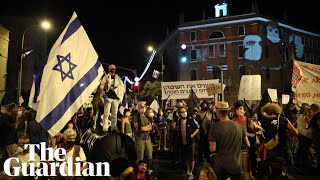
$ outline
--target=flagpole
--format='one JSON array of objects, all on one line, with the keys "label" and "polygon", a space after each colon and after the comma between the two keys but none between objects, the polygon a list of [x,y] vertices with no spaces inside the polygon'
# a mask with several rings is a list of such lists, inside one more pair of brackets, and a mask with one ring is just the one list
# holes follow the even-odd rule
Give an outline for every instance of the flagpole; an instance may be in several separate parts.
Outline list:
[{"label": "flagpole", "polygon": [[[161,83],[162,82],[164,81],[164,70],[163,72],[164,68],[163,61],[163,57],[162,53],[159,52],[159,54],[161,57],[161,69],[162,73],[161,71],[162,77]],[[163,106],[164,101],[162,99],[161,97],[161,105],[163,110],[165,108],[163,107],[164,105]]]}]

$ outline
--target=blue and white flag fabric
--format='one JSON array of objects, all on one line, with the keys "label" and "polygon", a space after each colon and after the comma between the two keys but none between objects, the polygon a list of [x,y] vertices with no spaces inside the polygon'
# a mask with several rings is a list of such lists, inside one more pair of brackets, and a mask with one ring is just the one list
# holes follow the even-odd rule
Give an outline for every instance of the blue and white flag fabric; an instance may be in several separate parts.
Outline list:
[{"label": "blue and white flag fabric", "polygon": [[[123,113],[126,108],[127,110],[128,106],[126,92],[125,93],[124,91],[122,100],[119,104],[119,105],[118,109],[121,114],[124,115]],[[127,77],[124,77],[124,83],[123,81],[124,87],[126,90],[126,83],[128,79]]]},{"label": "blue and white flag fabric", "polygon": [[123,98],[121,103],[119,103],[119,108],[118,108],[120,113],[123,115],[125,114],[123,114],[124,110],[128,108],[127,97],[126,98],[126,93],[124,93]]},{"label": "blue and white flag fabric", "polygon": [[152,103],[151,103],[149,107],[155,112],[158,113],[158,110],[160,107],[158,102],[155,98]]},{"label": "blue and white flag fabric", "polygon": [[75,12],[74,12],[69,22],[53,46],[50,52],[47,63],[44,68],[40,84],[40,89],[37,101],[39,102],[37,112],[36,120],[48,131],[50,135],[55,136],[67,123],[78,110],[85,102],[92,93],[99,85],[104,71],[103,67],[93,46],[80,21]]},{"label": "blue and white flag fabric", "polygon": [[157,79],[159,77],[160,73],[160,72],[154,69],[152,76],[153,78]]}]

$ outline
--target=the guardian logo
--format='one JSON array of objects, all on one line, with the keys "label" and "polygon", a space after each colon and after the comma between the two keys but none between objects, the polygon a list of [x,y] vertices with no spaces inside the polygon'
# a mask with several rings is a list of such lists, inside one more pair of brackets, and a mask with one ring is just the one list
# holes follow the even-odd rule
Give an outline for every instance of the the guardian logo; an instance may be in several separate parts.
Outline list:
[{"label": "the guardian logo", "polygon": [[[25,150],[29,148],[29,162],[19,162],[19,158],[12,157],[7,159],[4,164],[4,171],[6,175],[11,176],[55,176],[59,175],[64,176],[110,176],[110,168],[108,162],[102,162],[94,163],[86,162],[82,165],[79,157],[76,157],[74,162],[72,157],[65,158],[67,154],[65,148],[58,148],[54,151],[53,148],[46,148],[46,144],[47,143],[43,142],[39,144],[27,144],[23,146]],[[40,158],[40,162],[35,162],[35,152],[36,148],[41,149]],[[11,163],[14,161],[21,164],[21,167],[13,167],[11,170]],[[82,169],[85,164],[87,168]],[[64,170],[67,169],[67,172]]]}]

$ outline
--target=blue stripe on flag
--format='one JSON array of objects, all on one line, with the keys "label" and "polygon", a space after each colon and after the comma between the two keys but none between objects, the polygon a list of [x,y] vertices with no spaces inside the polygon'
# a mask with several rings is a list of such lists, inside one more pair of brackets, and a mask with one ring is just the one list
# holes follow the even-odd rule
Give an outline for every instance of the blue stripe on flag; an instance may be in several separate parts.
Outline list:
[{"label": "blue stripe on flag", "polygon": [[66,95],[64,99],[44,118],[40,121],[41,126],[47,130],[49,130],[58,121],[59,121],[64,114],[74,102],[82,93],[91,83],[98,75],[98,69],[100,68],[101,64],[99,59],[98,59],[95,65],[80,79]]},{"label": "blue stripe on flag", "polygon": [[77,16],[70,24],[62,40],[60,45],[66,40],[81,27],[81,23],[79,19],[78,18]]},{"label": "blue stripe on flag", "polygon": [[40,85],[43,73],[44,68],[45,66],[43,65],[40,69],[38,73],[34,79],[35,85],[35,91],[33,99],[33,103],[36,103],[37,101],[38,95],[39,97],[40,89]]}]

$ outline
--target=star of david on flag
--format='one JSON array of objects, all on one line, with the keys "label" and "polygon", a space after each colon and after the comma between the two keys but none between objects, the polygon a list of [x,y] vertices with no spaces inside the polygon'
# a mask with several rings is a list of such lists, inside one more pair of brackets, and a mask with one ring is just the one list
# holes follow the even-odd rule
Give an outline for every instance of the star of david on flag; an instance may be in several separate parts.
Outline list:
[{"label": "star of david on flag", "polygon": [[[71,60],[70,53],[65,56],[57,55],[57,57],[58,63],[54,66],[52,70],[55,70],[61,73],[61,78],[63,82],[66,77],[67,77],[71,79],[74,79],[72,72],[72,70],[76,68],[77,66],[77,65],[71,62]],[[65,72],[63,69],[63,67],[62,63],[64,63],[64,62],[68,63],[68,65],[69,71]]]},{"label": "star of david on flag", "polygon": [[100,85],[100,78],[102,77],[104,70],[96,52],[76,13],[74,12],[69,22],[52,47],[46,64],[43,69],[43,71],[38,79],[41,82],[34,83],[31,90],[29,103],[36,103],[30,100],[36,100],[37,106],[37,113],[36,120],[40,123],[42,127],[48,131],[50,135],[54,136],[61,131],[61,130],[84,103],[93,92]]}]

